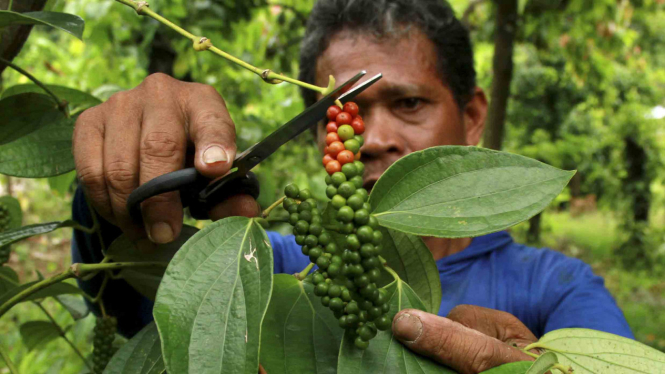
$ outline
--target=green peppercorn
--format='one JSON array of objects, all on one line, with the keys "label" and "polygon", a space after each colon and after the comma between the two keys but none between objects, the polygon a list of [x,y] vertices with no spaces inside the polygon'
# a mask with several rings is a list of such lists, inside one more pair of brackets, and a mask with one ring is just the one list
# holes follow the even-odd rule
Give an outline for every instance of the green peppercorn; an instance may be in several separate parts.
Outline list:
[{"label": "green peppercorn", "polygon": [[326,188],[326,196],[329,198],[333,198],[337,193],[337,188],[331,185]]},{"label": "green peppercorn", "polygon": [[335,208],[337,210],[341,209],[341,208],[346,206],[346,198],[338,194],[337,194],[331,199],[331,203],[334,209]]},{"label": "green peppercorn", "polygon": [[[344,144],[345,148],[355,154],[360,150],[360,144],[357,140],[353,139],[349,139],[344,142]],[[350,163],[346,165],[352,165],[354,164]]]},{"label": "green peppercorn", "polygon": [[[302,220],[308,222],[308,223],[311,222],[312,218],[312,214],[310,211],[306,210],[299,212],[299,216],[300,220]],[[302,203],[305,204],[307,203]]]},{"label": "green peppercorn", "polygon": [[360,276],[359,276],[354,279],[354,284],[361,289],[367,287],[370,283],[369,277],[365,274],[364,274]]},{"label": "green peppercorn", "polygon": [[334,186],[338,187],[343,183],[347,181],[347,179],[344,173],[340,172],[335,172],[332,176],[332,181]]},{"label": "green peppercorn", "polygon": [[302,201],[306,200],[312,197],[310,191],[306,189],[302,190],[301,190],[298,195],[298,199]]},{"label": "green peppercorn", "polygon": [[334,311],[342,311],[344,308],[344,302],[338,297],[334,297],[336,298],[331,298],[329,308]]},{"label": "green peppercorn", "polygon": [[323,296],[321,299],[321,301],[322,305],[328,307],[330,303],[331,299],[331,298],[327,296]]},{"label": "green peppercorn", "polygon": [[338,188],[338,193],[344,197],[346,198],[350,197],[354,194],[356,190],[356,186],[351,182],[343,182]]},{"label": "green peppercorn", "polygon": [[341,269],[340,265],[335,263],[331,263],[326,270],[331,277],[336,278],[340,273]]},{"label": "green peppercorn", "polygon": [[316,236],[309,234],[311,235],[307,235],[305,239],[305,245],[312,247],[316,246],[318,243],[318,239]]},{"label": "green peppercorn", "polygon": [[350,207],[355,211],[362,209],[363,205],[363,199],[362,195],[361,195],[356,192],[351,196],[347,199],[346,204]]},{"label": "green peppercorn", "polygon": [[354,212],[354,223],[358,225],[366,225],[369,221],[369,212],[365,209],[360,209]]},{"label": "green peppercorn", "polygon": [[350,223],[353,219],[354,213],[353,211],[350,207],[346,206],[342,206],[338,211],[336,216],[337,220],[346,223]]},{"label": "green peppercorn", "polygon": [[311,235],[318,236],[322,234],[323,230],[322,226],[320,224],[311,222],[309,226],[309,231],[308,231]]},{"label": "green peppercorn", "polygon": [[[322,246],[326,246],[330,243],[332,239],[331,235],[327,232],[324,232],[322,229],[322,231],[318,236],[318,241]],[[310,232],[312,230],[310,225]]]},{"label": "green peppercorn", "polygon": [[294,227],[295,232],[300,235],[304,235],[308,234],[309,227],[309,223],[303,220],[299,220]]},{"label": "green peppercorn", "polygon": [[373,244],[367,243],[362,245],[359,252],[360,254],[363,258],[370,258],[374,256],[375,254],[375,248]]},{"label": "green peppercorn", "polygon": [[371,243],[373,239],[373,229],[367,225],[363,226],[362,226],[357,229],[357,233],[359,240],[363,243]]},{"label": "green peppercorn", "polygon": [[302,235],[300,234],[295,236],[295,241],[299,246],[305,245],[305,243],[306,235]]},{"label": "green peppercorn", "polygon": [[324,256],[317,257],[316,264],[319,268],[324,270],[328,268],[330,264],[330,262],[328,258]]},{"label": "green peppercorn", "polygon": [[351,234],[355,231],[355,227],[353,223],[350,222],[343,225],[342,226],[340,230],[341,233],[347,235]]},{"label": "green peppercorn", "polygon": [[338,250],[337,244],[333,242],[331,242],[326,245],[325,250],[328,253],[336,253]]},{"label": "green peppercorn", "polygon": [[355,251],[359,249],[361,245],[357,235],[353,234],[349,234],[346,238],[346,248],[350,249]]},{"label": "green peppercorn", "polygon": [[317,296],[324,297],[322,296],[327,296],[328,290],[329,289],[328,285],[324,282],[317,284],[315,288],[314,289],[314,294]]},{"label": "green peppercorn", "polygon": [[328,291],[328,296],[333,297],[338,297],[341,295],[342,291],[342,290],[341,286],[337,285],[331,285]]},{"label": "green peppercorn", "polygon": [[298,197],[299,191],[299,189],[297,185],[293,184],[290,184],[285,187],[284,192],[287,197],[292,198],[294,199]]},{"label": "green peppercorn", "polygon": [[309,211],[312,209],[312,205],[308,202],[306,201],[304,201],[298,205],[298,212],[300,213],[305,211]]},{"label": "green peppercorn", "polygon": [[358,175],[354,177],[348,182],[351,182],[357,189],[362,188],[363,184],[363,180],[362,176]]}]

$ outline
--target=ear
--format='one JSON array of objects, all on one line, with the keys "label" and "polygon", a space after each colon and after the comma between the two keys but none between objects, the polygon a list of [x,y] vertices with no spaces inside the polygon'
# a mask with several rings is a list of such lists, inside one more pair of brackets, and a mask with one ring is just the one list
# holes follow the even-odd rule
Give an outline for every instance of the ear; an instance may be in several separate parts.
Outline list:
[{"label": "ear", "polygon": [[486,96],[482,88],[476,87],[473,97],[464,109],[463,116],[465,127],[467,145],[471,145],[475,146],[479,144],[484,129],[488,105]]}]

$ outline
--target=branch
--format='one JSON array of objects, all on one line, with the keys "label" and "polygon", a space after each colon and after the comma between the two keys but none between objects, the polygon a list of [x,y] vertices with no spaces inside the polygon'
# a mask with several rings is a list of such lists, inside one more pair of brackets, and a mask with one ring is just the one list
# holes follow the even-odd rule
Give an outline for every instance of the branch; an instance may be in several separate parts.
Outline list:
[{"label": "branch", "polygon": [[139,15],[146,15],[169,27],[183,36],[191,40],[196,51],[203,51],[208,50],[250,71],[260,76],[266,83],[277,84],[285,81],[320,93],[325,96],[335,88],[335,80],[333,76],[329,76],[329,82],[327,87],[320,87],[303,82],[283,75],[274,73],[269,69],[261,69],[254,66],[225,52],[214,46],[208,38],[200,36],[196,36],[165,18],[150,9],[147,1],[123,0],[116,0],[116,1],[128,6],[135,10]]},{"label": "branch", "polygon": [[11,374],[19,374],[18,370],[16,368],[10,358],[7,352],[6,353],[2,346],[0,346],[0,355],[4,360]]},{"label": "branch", "polygon": [[80,351],[66,335],[64,330],[60,326],[50,313],[46,310],[42,304],[38,302],[33,303],[41,309],[51,322],[57,329],[59,334],[70,346],[74,351],[81,359],[91,372],[95,370],[93,368]]},{"label": "branch", "polygon": [[23,69],[9,61],[1,57],[0,58],[0,62],[12,68],[16,71],[25,76],[32,81],[54,99],[60,110],[69,118],[69,113],[67,107],[68,104],[66,100],[62,100],[45,85],[35,77]]},{"label": "branch", "polygon": [[24,300],[31,295],[54,284],[58,283],[70,278],[81,277],[87,274],[103,271],[110,271],[127,268],[166,268],[169,263],[161,262],[128,262],[124,263],[121,262],[117,263],[83,264],[78,263],[74,264],[66,271],[53,277],[45,279],[36,283],[22,291],[10,299],[0,306],[0,318],[16,304]]}]

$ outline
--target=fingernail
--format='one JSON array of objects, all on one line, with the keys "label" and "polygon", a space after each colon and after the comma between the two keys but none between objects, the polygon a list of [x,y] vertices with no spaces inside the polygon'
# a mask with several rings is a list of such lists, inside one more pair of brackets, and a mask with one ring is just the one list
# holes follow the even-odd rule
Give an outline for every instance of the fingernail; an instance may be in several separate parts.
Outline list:
[{"label": "fingernail", "polygon": [[169,223],[163,222],[159,222],[154,224],[153,224],[150,230],[150,238],[153,242],[161,244],[170,243],[173,239],[173,231]]},{"label": "fingernail", "polygon": [[224,162],[228,161],[228,156],[226,152],[221,146],[214,145],[207,148],[203,154],[203,159],[204,163],[208,164],[212,164],[220,162]]},{"label": "fingernail", "polygon": [[410,343],[414,343],[421,335],[423,330],[423,326],[421,321],[418,317],[411,315],[407,313],[400,315],[394,323],[393,331],[395,336],[399,339],[405,342]]}]

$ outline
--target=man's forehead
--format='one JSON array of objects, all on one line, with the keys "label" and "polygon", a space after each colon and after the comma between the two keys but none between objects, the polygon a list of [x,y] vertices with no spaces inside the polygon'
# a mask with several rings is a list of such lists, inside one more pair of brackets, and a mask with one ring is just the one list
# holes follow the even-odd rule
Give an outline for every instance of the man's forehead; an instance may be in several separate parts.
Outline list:
[{"label": "man's forehead", "polygon": [[384,75],[383,79],[368,90],[372,92],[380,92],[381,96],[401,96],[418,93],[422,93],[423,87],[432,83],[432,79],[438,78],[438,72],[436,68],[436,53],[433,43],[422,33],[411,33],[398,39],[386,40],[378,40],[374,37],[363,35],[346,35],[334,36],[331,40],[329,45],[317,62],[316,77],[316,85],[326,85],[329,75],[333,74],[338,84],[351,78],[361,70],[367,70],[367,75],[361,82],[379,73]]}]

